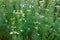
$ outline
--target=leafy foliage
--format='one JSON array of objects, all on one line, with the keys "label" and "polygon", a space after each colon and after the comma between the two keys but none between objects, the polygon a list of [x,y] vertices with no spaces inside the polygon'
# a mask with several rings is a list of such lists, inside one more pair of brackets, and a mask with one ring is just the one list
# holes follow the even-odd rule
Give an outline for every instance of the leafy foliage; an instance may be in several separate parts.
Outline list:
[{"label": "leafy foliage", "polygon": [[[0,39],[3,40],[60,40],[60,0],[0,0]],[[5,38],[7,39],[4,39]]]}]

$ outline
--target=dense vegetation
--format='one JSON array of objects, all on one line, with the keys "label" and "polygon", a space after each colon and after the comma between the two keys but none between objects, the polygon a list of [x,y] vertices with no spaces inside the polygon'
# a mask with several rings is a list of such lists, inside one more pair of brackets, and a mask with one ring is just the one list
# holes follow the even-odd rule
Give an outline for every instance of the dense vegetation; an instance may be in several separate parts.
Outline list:
[{"label": "dense vegetation", "polygon": [[0,0],[0,40],[60,40],[60,0]]}]

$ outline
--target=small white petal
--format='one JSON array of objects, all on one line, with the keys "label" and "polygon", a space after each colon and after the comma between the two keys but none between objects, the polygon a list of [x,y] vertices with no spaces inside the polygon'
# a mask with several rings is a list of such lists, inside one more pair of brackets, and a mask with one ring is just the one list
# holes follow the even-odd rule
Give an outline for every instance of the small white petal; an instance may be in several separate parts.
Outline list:
[{"label": "small white petal", "polygon": [[19,34],[18,32],[17,34]]},{"label": "small white petal", "polygon": [[10,34],[13,34],[13,32],[10,32]]},{"label": "small white petal", "polygon": [[58,5],[54,6],[58,9],[60,9],[60,6]]},{"label": "small white petal", "polygon": [[19,30],[22,32],[23,32],[23,30]]},{"label": "small white petal", "polygon": [[36,30],[38,30],[38,27],[35,27]]},{"label": "small white petal", "polygon": [[40,18],[44,18],[44,16],[42,15],[40,15]]},{"label": "small white petal", "polygon": [[49,9],[44,9],[47,11],[49,11]]}]

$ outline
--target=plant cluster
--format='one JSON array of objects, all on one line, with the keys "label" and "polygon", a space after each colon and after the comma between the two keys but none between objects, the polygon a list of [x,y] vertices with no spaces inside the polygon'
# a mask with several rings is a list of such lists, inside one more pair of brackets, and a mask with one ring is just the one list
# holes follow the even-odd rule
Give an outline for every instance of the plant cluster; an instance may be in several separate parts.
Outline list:
[{"label": "plant cluster", "polygon": [[[60,40],[60,0],[0,0],[0,39],[3,40]],[[6,39],[3,38],[7,37],[6,38]]]}]

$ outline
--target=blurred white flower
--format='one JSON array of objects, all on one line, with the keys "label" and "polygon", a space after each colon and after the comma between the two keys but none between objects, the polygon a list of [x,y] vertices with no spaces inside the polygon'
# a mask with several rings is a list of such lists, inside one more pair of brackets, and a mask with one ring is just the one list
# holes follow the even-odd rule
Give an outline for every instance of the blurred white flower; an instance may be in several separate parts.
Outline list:
[{"label": "blurred white flower", "polygon": [[23,32],[22,28],[20,31]]},{"label": "blurred white flower", "polygon": [[44,9],[47,11],[49,11],[49,9]]},{"label": "blurred white flower", "polygon": [[9,19],[12,21],[15,20],[15,17]]},{"label": "blurred white flower", "polygon": [[36,34],[39,36],[41,34]]},{"label": "blurred white flower", "polygon": [[41,23],[37,21],[33,23],[36,24],[38,23],[39,24],[41,24]]},{"label": "blurred white flower", "polygon": [[23,7],[26,5],[22,4],[19,6]]},{"label": "blurred white flower", "polygon": [[18,32],[14,31],[12,32],[9,33],[11,34],[20,34]]},{"label": "blurred white flower", "polygon": [[40,18],[44,18],[44,15],[40,15]]},{"label": "blurred white flower", "polygon": [[33,5],[32,7],[34,7]]},{"label": "blurred white flower", "polygon": [[58,9],[60,9],[60,6],[58,5],[54,6]]},{"label": "blurred white flower", "polygon": [[43,0],[41,1],[39,1],[41,6],[43,6],[45,1]]},{"label": "blurred white flower", "polygon": [[37,21],[33,23],[35,23],[35,24],[40,22]]},{"label": "blurred white flower", "polygon": [[44,0],[38,2],[43,3],[44,3]]},{"label": "blurred white flower", "polygon": [[18,32],[14,31],[14,34],[20,34]]},{"label": "blurred white flower", "polygon": [[10,34],[13,34],[13,32],[10,32]]},{"label": "blurred white flower", "polygon": [[20,14],[20,12],[15,12],[15,14]]},{"label": "blurred white flower", "polygon": [[20,10],[20,14],[24,13],[22,12],[24,11]]},{"label": "blurred white flower", "polygon": [[13,29],[17,27],[15,26],[11,26],[12,29],[13,27]]},{"label": "blurred white flower", "polygon": [[39,6],[38,8],[40,9],[42,7]]},{"label": "blurred white flower", "polygon": [[25,21],[26,23],[26,20]]},{"label": "blurred white flower", "polygon": [[37,23],[40,24],[42,23]]},{"label": "blurred white flower", "polygon": [[32,10],[29,9],[26,11],[30,12]]},{"label": "blurred white flower", "polygon": [[33,7],[31,6],[33,5],[29,5],[29,8]]},{"label": "blurred white flower", "polygon": [[38,27],[35,27],[36,30],[38,30]]},{"label": "blurred white flower", "polygon": [[27,29],[30,30],[30,28]]},{"label": "blurred white flower", "polygon": [[19,34],[18,31],[17,34]]},{"label": "blurred white flower", "polygon": [[59,5],[54,6],[56,7],[60,7]]}]

